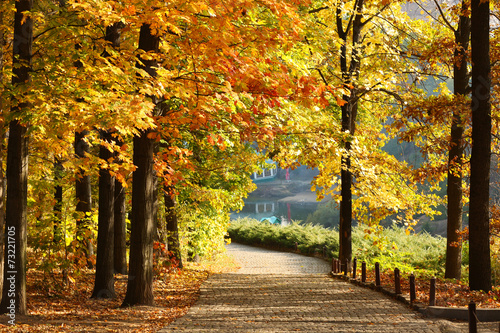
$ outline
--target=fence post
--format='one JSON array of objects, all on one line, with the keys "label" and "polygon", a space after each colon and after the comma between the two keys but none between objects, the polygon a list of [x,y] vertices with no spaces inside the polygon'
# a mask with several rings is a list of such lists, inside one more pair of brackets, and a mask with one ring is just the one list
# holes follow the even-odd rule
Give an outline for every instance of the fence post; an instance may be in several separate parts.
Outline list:
[{"label": "fence post", "polygon": [[435,306],[436,302],[436,278],[434,277],[432,277],[430,281],[430,285],[429,302],[429,306]]},{"label": "fence post", "polygon": [[400,270],[397,268],[395,268],[394,271],[395,289],[395,294],[399,295],[400,293],[401,295],[401,287],[400,274]]},{"label": "fence post", "polygon": [[347,258],[345,261],[345,267],[343,272],[345,277],[346,276],[348,275],[349,261]]},{"label": "fence post", "polygon": [[295,242],[295,251],[298,251],[298,242]]},{"label": "fence post", "polygon": [[362,283],[365,283],[366,281],[366,263],[364,260],[362,263]]},{"label": "fence post", "polygon": [[414,274],[411,274],[409,279],[410,285],[410,303],[412,304],[415,302],[416,298],[416,291],[415,278]]},{"label": "fence post", "polygon": [[332,272],[335,273],[336,273],[336,271],[335,258],[332,257],[331,266]]},{"label": "fence post", "polygon": [[376,262],[375,265],[375,283],[378,288],[381,284],[380,277],[380,266],[379,262]]},{"label": "fence post", "polygon": [[352,278],[355,279],[356,279],[357,262],[357,258],[354,258],[353,261],[353,265]]},{"label": "fence post", "polygon": [[468,308],[469,312],[469,333],[477,333],[477,324],[476,309],[476,305],[474,301],[471,301],[469,304]]}]

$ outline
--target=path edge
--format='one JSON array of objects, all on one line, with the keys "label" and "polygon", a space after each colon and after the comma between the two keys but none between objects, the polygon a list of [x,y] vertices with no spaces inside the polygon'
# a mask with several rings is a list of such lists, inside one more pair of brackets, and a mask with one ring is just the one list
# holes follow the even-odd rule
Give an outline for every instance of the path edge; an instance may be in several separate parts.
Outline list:
[{"label": "path edge", "polygon": [[[397,294],[390,290],[377,286],[373,283],[364,283],[357,279],[351,278],[343,274],[339,274],[331,272],[331,276],[337,279],[341,279],[362,287],[371,289],[382,293],[400,302],[428,317],[438,318],[450,320],[468,321],[469,319],[468,308],[457,308],[434,306],[426,306],[420,303],[411,303],[409,298],[401,294]],[[478,320],[482,322],[496,322],[500,321],[500,309],[495,308],[495,309],[476,309]]]}]

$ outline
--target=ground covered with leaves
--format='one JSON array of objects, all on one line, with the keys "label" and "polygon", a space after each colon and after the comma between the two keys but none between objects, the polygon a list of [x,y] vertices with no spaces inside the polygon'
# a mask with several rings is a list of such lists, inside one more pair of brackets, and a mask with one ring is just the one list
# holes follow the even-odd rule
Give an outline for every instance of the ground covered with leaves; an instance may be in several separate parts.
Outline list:
[{"label": "ground covered with leaves", "polygon": [[125,296],[127,284],[127,275],[118,275],[116,279],[115,288],[118,298],[110,300],[98,300],[90,298],[93,290],[94,278],[94,273],[90,270],[72,277],[68,285],[64,286],[62,282],[62,276],[58,274],[48,275],[38,271],[30,270],[27,277],[27,291],[29,315],[15,317],[16,326],[6,325],[8,319],[5,315],[1,317],[0,332],[155,332],[186,313],[190,307],[198,298],[201,283],[207,279],[209,275],[229,271],[235,268],[234,260],[226,256],[222,256],[213,261],[200,263],[188,263],[184,269],[163,271],[158,272],[154,283],[155,301],[155,306],[139,306],[127,308],[120,307]]},{"label": "ground covered with leaves", "polygon": [[[467,307],[472,300],[476,303],[477,308],[500,308],[500,286],[494,286],[492,291],[488,293],[477,291],[470,291],[468,286],[465,282],[448,279],[436,278],[436,306],[451,307]],[[431,277],[422,275],[415,278],[416,292],[416,304],[429,305],[430,281]],[[394,278],[394,273],[389,270],[380,273],[381,287],[390,291],[394,291],[395,287]],[[409,298],[410,289],[409,274],[401,274],[401,292]],[[367,271],[367,283],[375,283],[375,271]],[[361,279],[361,270],[357,274],[358,279]]]}]

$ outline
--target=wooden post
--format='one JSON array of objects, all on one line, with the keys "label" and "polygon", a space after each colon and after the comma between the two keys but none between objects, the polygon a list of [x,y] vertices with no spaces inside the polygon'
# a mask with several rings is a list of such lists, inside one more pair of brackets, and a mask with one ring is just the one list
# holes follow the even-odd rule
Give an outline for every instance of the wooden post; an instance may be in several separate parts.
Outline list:
[{"label": "wooden post", "polygon": [[344,276],[347,276],[348,272],[349,264],[349,260],[346,259],[345,261],[345,265],[343,273],[344,273]]},{"label": "wooden post", "polygon": [[378,288],[381,284],[380,277],[380,265],[377,261],[375,264],[375,284]]},{"label": "wooden post", "polygon": [[411,274],[409,279],[410,285],[410,301],[412,305],[415,302],[416,298],[416,291],[415,278],[414,274]]},{"label": "wooden post", "polygon": [[435,306],[436,302],[436,278],[434,277],[432,277],[430,281],[430,285],[429,302],[429,306]]},{"label": "wooden post", "polygon": [[353,263],[352,278],[355,279],[356,279],[357,262],[357,258],[355,258],[353,259]]},{"label": "wooden post", "polygon": [[400,271],[397,267],[396,269],[395,267],[394,272],[395,290],[395,294],[401,294],[401,284],[400,275]]},{"label": "wooden post", "polygon": [[476,309],[476,305],[474,301],[471,301],[469,304],[468,308],[469,312],[469,333],[477,333],[477,324]]},{"label": "wooden post", "polygon": [[333,273],[337,273],[336,272],[335,258],[332,258],[331,265],[331,269]]},{"label": "wooden post", "polygon": [[298,251],[298,244],[299,243],[295,242],[295,251]]},{"label": "wooden post", "polygon": [[366,281],[366,263],[364,260],[362,263],[362,282],[365,283]]},{"label": "wooden post", "polygon": [[337,273],[341,273],[341,263],[340,259],[337,259],[336,263],[337,267]]}]

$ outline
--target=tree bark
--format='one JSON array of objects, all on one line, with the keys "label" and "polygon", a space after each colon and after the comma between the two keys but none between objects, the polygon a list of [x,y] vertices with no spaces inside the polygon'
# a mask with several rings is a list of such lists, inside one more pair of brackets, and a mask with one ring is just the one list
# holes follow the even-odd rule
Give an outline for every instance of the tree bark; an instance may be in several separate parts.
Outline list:
[{"label": "tree bark", "polygon": [[[115,180],[114,209],[114,252],[113,250],[114,258],[114,271],[118,274],[127,274],[128,270],[126,253],[127,249],[126,238],[127,234],[126,215],[126,192],[123,184],[119,181]],[[122,146],[124,142],[118,141],[116,145]],[[118,160],[117,163],[121,163]]]},{"label": "tree bark", "polygon": [[54,197],[55,203],[53,209],[54,214],[53,219],[53,239],[54,243],[58,244],[61,242],[64,230],[61,229],[62,216],[63,198],[63,188],[61,184],[63,170],[63,166],[61,161],[56,157],[53,165],[54,169],[54,180],[55,184],[54,191]]},{"label": "tree bark", "polygon": [[177,216],[175,210],[175,198],[171,187],[165,185],[164,194],[165,210],[165,214],[167,234],[167,238],[168,250],[171,254],[178,262],[181,269],[183,266],[180,245],[179,237],[178,222]]},{"label": "tree bark", "polygon": [[[0,120],[0,272],[3,272],[0,275],[0,291],[3,287],[4,253],[4,246],[6,238],[5,235],[5,216],[6,184],[6,179],[3,166],[5,158],[6,152],[4,143],[6,139],[6,129],[7,131],[5,120]],[[4,47],[6,43],[4,30],[0,27],[0,82],[3,82],[4,78],[3,74],[1,74],[4,66]],[[5,114],[5,105],[2,99],[0,99],[0,113]],[[3,11],[0,14],[0,26],[3,26]]]},{"label": "tree bark", "polygon": [[[448,172],[447,195],[448,199],[447,216],[447,248],[446,255],[445,278],[461,279],[462,250],[461,241],[459,233],[462,229],[463,201],[462,177],[463,159],[463,136],[464,130],[462,116],[457,110],[453,112],[450,139],[450,145],[448,165]],[[454,52],[454,93],[456,97],[465,96],[467,92],[468,83],[467,56],[466,54],[469,46],[470,34],[470,19],[466,13],[468,10],[468,2],[462,0],[462,14],[460,15],[458,28],[455,32],[455,38],[456,48]]]},{"label": "tree bark", "polygon": [[[142,131],[140,135],[134,137],[134,144],[133,161],[137,168],[133,174],[132,197],[132,221],[130,241],[129,276],[126,295],[122,306],[130,306],[139,304],[152,305],[154,301],[152,284],[153,280],[153,244],[156,225],[154,220],[153,205],[153,194],[155,190],[154,181],[154,141],[148,137],[149,131]],[[152,34],[150,24],[143,24],[140,30],[139,49],[157,52],[159,48],[159,37]],[[157,74],[155,70],[156,61],[142,59],[140,66],[153,77]]]},{"label": "tree bark", "polygon": [[[76,221],[77,225],[77,238],[87,258],[87,263],[90,269],[93,266],[89,258],[94,252],[90,234],[90,227],[91,219],[90,215],[92,211],[91,180],[89,175],[82,168],[78,172],[75,184],[76,200],[77,200],[76,211],[81,213],[82,216]],[[75,133],[75,138],[74,147],[77,158],[84,158],[90,151],[89,145],[85,140],[85,136],[88,134],[87,130]]]},{"label": "tree bark", "polygon": [[[7,169],[6,174],[8,183],[6,209],[6,232],[7,238],[4,256],[5,263],[3,273],[5,282],[3,286],[2,299],[0,306],[0,313],[7,313],[10,319],[15,321],[15,313],[27,315],[26,289],[27,211],[28,169],[28,143],[27,126],[15,119],[10,122],[7,156]],[[13,53],[13,68],[12,85],[17,86],[30,84],[31,78],[33,31],[33,20],[30,15],[22,14],[32,10],[33,0],[20,0],[15,2]],[[24,102],[14,104],[11,111],[18,117],[22,115],[30,105]]]},{"label": "tree bark", "polygon": [[491,80],[490,76],[491,72],[489,53],[489,36],[490,18],[489,1],[471,0],[471,37],[472,67],[472,148],[471,157],[469,229],[469,286],[471,290],[477,290],[490,291],[492,287],[489,225],[489,188],[491,153],[491,107],[490,96]]},{"label": "tree bark", "polygon": [[[113,252],[114,246],[114,207],[115,179],[110,174],[108,169],[100,168],[99,173],[99,203],[98,226],[97,253],[94,289],[91,298],[112,298],[116,297],[114,286],[114,256]],[[109,161],[113,159],[115,154],[107,149],[105,146],[101,145],[100,149],[99,158],[105,161]],[[101,136],[104,141],[110,142],[114,139],[109,131],[102,131]]]},{"label": "tree bark", "polygon": [[134,149],[133,160],[137,168],[134,172],[133,176],[132,195],[132,214],[130,244],[129,259],[129,277],[126,295],[122,306],[131,306],[139,304],[146,305],[151,305],[154,303],[152,283],[153,283],[153,243],[155,232],[155,226],[153,214],[153,191],[155,191],[153,177],[153,142],[148,136],[149,131],[145,131],[139,136],[134,137]]},{"label": "tree bark", "polygon": [[115,180],[114,226],[114,272],[120,274],[127,274],[128,270],[127,271],[126,249],[126,199],[125,190],[121,182]]}]

